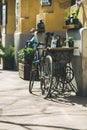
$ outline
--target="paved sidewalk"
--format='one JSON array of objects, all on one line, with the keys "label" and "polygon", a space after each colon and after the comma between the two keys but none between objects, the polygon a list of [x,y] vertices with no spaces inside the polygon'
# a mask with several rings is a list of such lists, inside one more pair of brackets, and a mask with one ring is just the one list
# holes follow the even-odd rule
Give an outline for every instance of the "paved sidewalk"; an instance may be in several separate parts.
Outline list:
[{"label": "paved sidewalk", "polygon": [[36,95],[29,94],[28,89],[28,81],[26,81],[20,78],[17,71],[6,71],[0,70],[0,130],[87,130],[87,96],[86,98],[80,97],[75,97],[75,96],[63,98],[58,98],[49,100],[43,99],[42,95],[41,95],[39,90],[36,94]]}]

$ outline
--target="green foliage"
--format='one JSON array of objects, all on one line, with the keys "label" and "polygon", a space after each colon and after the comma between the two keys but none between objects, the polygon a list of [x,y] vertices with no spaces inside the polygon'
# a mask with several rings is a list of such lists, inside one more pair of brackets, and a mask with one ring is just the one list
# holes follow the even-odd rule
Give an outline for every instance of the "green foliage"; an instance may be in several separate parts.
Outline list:
[{"label": "green foliage", "polygon": [[66,11],[65,16],[66,21],[68,18],[70,18],[70,12],[68,11]]},{"label": "green foliage", "polygon": [[21,48],[23,49],[19,50],[18,55],[18,60],[20,63],[31,64],[34,57],[35,49],[29,48]]},{"label": "green foliage", "polygon": [[5,47],[2,46],[2,44],[0,44],[0,50],[4,52],[5,51]]},{"label": "green foliage", "polygon": [[70,10],[67,10],[65,13],[65,18],[66,20],[70,18],[72,15],[74,19],[77,19],[80,11],[80,7],[77,7],[76,11],[73,13],[72,11],[70,14]]},{"label": "green foliage", "polygon": [[80,8],[77,8],[75,15],[74,13],[74,18],[78,18],[78,13],[79,15]]},{"label": "green foliage", "polygon": [[9,59],[13,59],[14,57],[14,48],[11,44],[9,47],[10,48],[4,49],[6,48],[1,45],[0,46],[0,51],[1,49],[0,53],[1,51],[0,56],[1,58],[5,59],[5,58]]}]

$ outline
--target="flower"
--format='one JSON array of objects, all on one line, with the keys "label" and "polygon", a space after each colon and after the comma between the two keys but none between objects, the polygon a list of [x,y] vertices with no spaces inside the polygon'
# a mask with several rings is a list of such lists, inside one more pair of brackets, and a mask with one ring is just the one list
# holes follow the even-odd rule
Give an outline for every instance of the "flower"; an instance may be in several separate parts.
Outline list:
[{"label": "flower", "polygon": [[74,18],[77,18],[80,10],[80,8],[82,4],[82,2],[78,0],[77,2],[76,0],[76,6],[77,8],[75,13],[74,14]]},{"label": "flower", "polygon": [[81,1],[77,1],[76,4],[76,5],[78,8],[81,7],[82,3]]}]

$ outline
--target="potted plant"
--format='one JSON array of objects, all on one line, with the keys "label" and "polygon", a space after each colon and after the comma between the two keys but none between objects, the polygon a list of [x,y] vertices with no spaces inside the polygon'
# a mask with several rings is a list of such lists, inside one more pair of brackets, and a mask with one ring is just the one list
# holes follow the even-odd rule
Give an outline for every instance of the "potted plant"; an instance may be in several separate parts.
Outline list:
[{"label": "potted plant", "polygon": [[68,11],[66,11],[65,16],[65,24],[68,25],[70,24],[70,12]]},{"label": "potted plant", "polygon": [[74,41],[72,37],[69,37],[68,44],[69,47],[74,47]]},{"label": "potted plant", "polygon": [[18,55],[19,69],[19,74],[20,78],[27,80],[29,79],[30,75],[30,71],[32,62],[34,57],[35,49],[29,48],[23,48],[18,51]]},{"label": "potted plant", "polygon": [[13,70],[14,68],[14,48],[11,44],[7,49],[0,44],[0,51],[1,49],[0,54],[1,59],[2,57],[3,65],[3,69],[8,70]]},{"label": "potted plant", "polygon": [[80,10],[80,8],[82,4],[83,3],[79,0],[77,0],[76,3],[76,10],[74,12],[70,12],[70,10],[68,10],[66,11],[65,16],[66,22],[65,20],[66,24],[66,25],[73,24],[79,24],[81,26],[80,22],[79,21],[78,17]]},{"label": "potted plant", "polygon": [[72,13],[73,20],[73,24],[78,24],[79,22],[78,16],[79,14],[81,4],[79,7],[78,5],[75,13]]},{"label": "potted plant", "polygon": [[74,41],[72,37],[68,37],[64,42],[66,45],[66,46],[70,47],[74,47]]},{"label": "potted plant", "polygon": [[80,6],[81,8],[82,2],[80,0],[76,0],[76,5],[77,9],[76,10],[74,14],[73,12],[73,17],[74,21],[73,19],[74,23],[74,24],[78,24],[79,22],[78,17],[80,10]]}]

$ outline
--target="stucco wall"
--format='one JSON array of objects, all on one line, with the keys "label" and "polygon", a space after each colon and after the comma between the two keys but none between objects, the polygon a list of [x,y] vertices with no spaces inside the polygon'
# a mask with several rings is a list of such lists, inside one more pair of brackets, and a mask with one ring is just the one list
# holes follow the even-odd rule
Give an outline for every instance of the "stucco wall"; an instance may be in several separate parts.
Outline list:
[{"label": "stucco wall", "polygon": [[9,34],[14,34],[15,28],[15,0],[8,0],[7,5],[7,20],[6,33]]},{"label": "stucco wall", "polygon": [[36,14],[38,14],[39,10],[39,0],[20,0],[19,3],[19,14],[20,12],[19,17],[19,21],[18,32],[20,32],[24,34],[30,33],[29,32],[32,27],[36,27]]},{"label": "stucco wall", "polygon": [[57,1],[59,0],[54,0],[52,1],[52,5],[50,6],[45,6],[41,7],[40,2],[40,0],[20,0],[19,3],[19,13],[20,11],[19,20],[19,27],[18,31],[24,34],[30,33],[29,32],[31,28],[36,28],[36,25],[41,18],[43,18],[43,19],[45,23],[45,27],[46,31],[61,31],[59,30],[65,31],[62,29],[64,22],[64,11],[69,5],[70,7],[70,2],[71,1],[67,0],[63,3],[62,4]]}]

